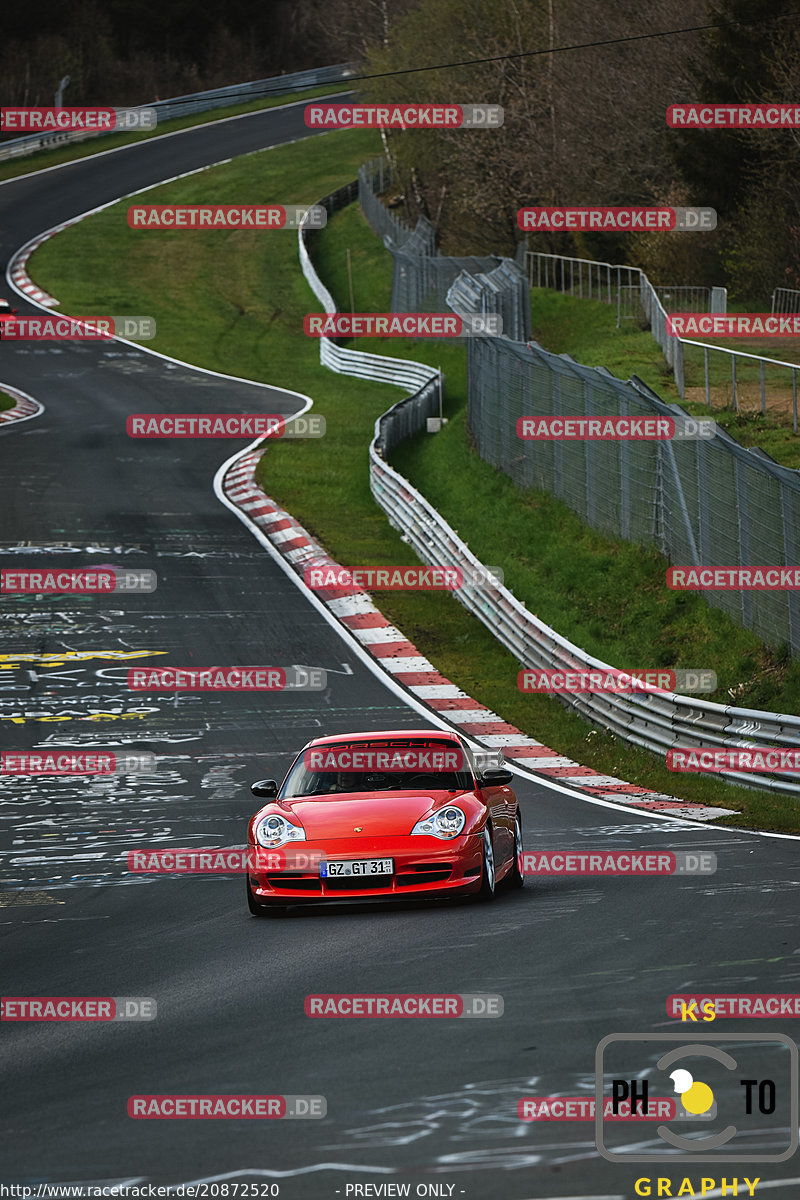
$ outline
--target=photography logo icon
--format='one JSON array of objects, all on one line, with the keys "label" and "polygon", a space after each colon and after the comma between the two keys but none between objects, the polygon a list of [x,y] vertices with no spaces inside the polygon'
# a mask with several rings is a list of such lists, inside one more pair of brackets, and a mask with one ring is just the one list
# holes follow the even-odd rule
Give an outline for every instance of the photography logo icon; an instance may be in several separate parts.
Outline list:
[{"label": "photography logo icon", "polygon": [[[595,1138],[598,1151],[606,1160],[617,1163],[688,1162],[784,1162],[798,1151],[799,1084],[798,1049],[794,1041],[782,1034],[684,1034],[615,1033],[603,1038],[597,1047],[595,1061]],[[668,1078],[679,1099],[676,1116],[670,1123],[656,1125],[653,1149],[644,1150],[641,1141],[626,1145],[620,1123],[604,1119],[605,1103],[611,1098],[612,1115],[623,1100],[630,1100],[632,1110],[647,1115],[651,1085],[655,1096],[669,1092]]]}]

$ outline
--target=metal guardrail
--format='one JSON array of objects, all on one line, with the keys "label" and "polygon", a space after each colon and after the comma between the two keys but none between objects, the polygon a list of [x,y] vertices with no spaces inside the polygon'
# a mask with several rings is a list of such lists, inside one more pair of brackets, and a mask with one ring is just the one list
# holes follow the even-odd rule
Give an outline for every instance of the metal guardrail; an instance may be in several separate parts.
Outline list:
[{"label": "metal guardrail", "polygon": [[[596,299],[610,304],[616,298],[618,308],[617,328],[624,319],[641,315],[648,321],[651,331],[673,373],[679,395],[685,399],[685,347],[693,346],[703,350],[704,402],[711,405],[710,355],[726,356],[730,365],[730,387],[734,410],[740,412],[739,389],[744,385],[737,373],[737,363],[759,365],[760,411],[766,413],[766,368],[778,369],[791,390],[793,433],[798,433],[798,365],[693,339],[670,336],[666,330],[667,312],[659,294],[667,289],[654,287],[640,269],[558,255],[548,255],[526,251],[526,256],[530,286],[552,288],[583,298]],[[772,311],[783,313],[800,311],[800,293],[777,288],[773,293]],[[727,294],[725,288],[711,288],[708,304],[710,313],[727,312]],[[682,289],[688,292],[696,292],[701,289]],[[631,307],[635,301],[636,311]]]},{"label": "metal guardrail", "polygon": [[[609,693],[560,696],[563,703],[628,742],[664,756],[670,748],[682,746],[752,747],[765,746],[800,747],[800,718],[722,705],[673,693],[625,696]],[[464,587],[453,593],[466,609],[480,619],[525,668],[560,669],[612,668],[566,640],[532,614],[506,587],[484,585],[480,588]],[[432,565],[455,565],[464,569],[482,566],[455,532],[415,488],[382,460],[374,440],[370,447],[371,491],[394,527],[400,530],[423,562]],[[716,773],[732,782],[800,796],[800,786],[754,773],[725,771]],[[379,419],[378,426],[391,417],[391,411]]]},{"label": "metal guardrail", "polygon": [[[345,81],[358,70],[355,65],[344,63],[200,92],[139,106],[156,109],[158,124],[162,121],[242,103],[272,95],[286,94],[312,87]],[[29,155],[39,150],[107,135],[115,130],[75,130],[29,135],[0,143],[0,162]]]},{"label": "metal guardrail", "polygon": [[[321,362],[330,355],[333,370],[408,386],[428,375],[415,394],[395,404],[377,420],[369,452],[370,489],[393,527],[399,530],[426,565],[459,565],[468,577],[468,569],[484,567],[434,507],[402,476],[387,463],[384,456],[397,443],[421,429],[438,404],[438,373],[428,366],[343,350],[330,341],[328,349],[321,347]],[[672,693],[625,696],[611,693],[561,695],[562,702],[626,741],[663,756],[673,746],[753,747],[800,747],[800,717],[727,706]],[[610,665],[596,659],[540,621],[505,586],[483,583],[480,587],[468,584],[454,592],[455,597],[492,632],[525,668],[614,670]],[[737,784],[800,796],[800,785],[749,772],[722,771],[713,773]],[[303,274],[327,312],[337,312],[333,299],[315,272],[306,247],[307,230],[299,230],[299,250]],[[339,189],[338,202],[347,203],[348,189]],[[332,212],[336,198],[328,197],[321,202]]]},{"label": "metal guardrail", "polygon": [[800,291],[792,289],[780,288],[775,288],[772,293],[771,312],[773,315],[778,314],[782,315],[795,314],[800,312]]},{"label": "metal guardrail", "polygon": [[[428,365],[402,359],[394,359],[342,347],[333,339],[322,337],[320,341],[320,362],[337,373],[391,384],[416,392],[434,379],[439,388],[439,372]],[[298,231],[298,245],[301,268],[305,278],[326,313],[334,313],[338,311],[332,297],[317,275],[308,253],[307,240],[311,231],[301,227]],[[358,183],[354,182],[318,201],[329,213],[351,202],[358,194]]]}]

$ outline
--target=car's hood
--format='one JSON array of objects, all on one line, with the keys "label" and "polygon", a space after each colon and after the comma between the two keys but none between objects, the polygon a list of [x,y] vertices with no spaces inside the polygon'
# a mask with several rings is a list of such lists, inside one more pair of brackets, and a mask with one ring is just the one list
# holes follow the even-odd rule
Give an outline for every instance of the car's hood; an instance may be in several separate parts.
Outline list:
[{"label": "car's hood", "polygon": [[289,799],[280,801],[279,808],[291,813],[302,823],[308,839],[368,837],[410,834],[414,825],[432,810],[450,802],[461,804],[466,795],[445,791],[431,790],[426,792],[417,791],[382,793],[371,795],[359,793]]}]

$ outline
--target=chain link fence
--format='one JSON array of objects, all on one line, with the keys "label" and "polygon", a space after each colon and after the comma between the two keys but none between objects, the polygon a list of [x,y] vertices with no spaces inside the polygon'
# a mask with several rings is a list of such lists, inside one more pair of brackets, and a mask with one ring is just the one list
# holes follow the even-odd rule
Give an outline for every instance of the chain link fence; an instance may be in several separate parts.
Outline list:
[{"label": "chain link fence", "polygon": [[[665,403],[636,377],[624,383],[602,368],[584,367],[565,355],[552,355],[525,337],[474,337],[467,340],[468,427],[482,458],[523,488],[537,488],[557,497],[588,524],[611,536],[655,546],[673,564],[713,566],[793,565],[800,562],[800,472],[779,466],[760,450],[747,450],[718,428],[712,439],[649,441],[526,441],[517,436],[517,419],[532,416],[674,416],[683,410]],[[667,312],[657,292],[640,269],[528,252],[521,246],[515,265],[504,259],[506,294],[514,292],[515,279],[546,286],[613,303],[624,289],[637,289],[642,311],[671,365],[683,396],[683,346],[701,346],[706,353],[720,349],[666,335]],[[388,245],[395,258],[395,277],[404,268],[401,311],[432,311],[424,305],[445,275],[444,264],[453,264],[451,301],[497,303],[497,262],[488,269],[474,261],[408,253],[411,234],[406,227],[403,251]],[[705,591],[706,600],[769,643],[784,643],[800,658],[800,593],[789,591]],[[360,192],[367,216],[374,211],[377,231],[388,228],[374,189],[382,182],[373,162],[360,175]],[[724,300],[720,289],[707,294],[706,303],[718,312]],[[431,261],[441,264],[441,275],[428,274]],[[446,292],[434,311],[445,311]],[[735,379],[737,355],[731,355]]]},{"label": "chain link fence", "polygon": [[[748,451],[719,429],[713,439],[653,441],[524,441],[516,435],[517,420],[524,416],[674,416],[680,409],[665,404],[636,379],[623,383],[600,368],[582,367],[566,355],[552,355],[534,343],[525,345],[502,339],[475,338],[468,345],[468,425],[480,456],[523,488],[539,488],[560,499],[586,523],[613,537],[655,545],[672,563],[684,565],[788,565],[800,562],[800,476],[758,452]],[[800,595],[791,591],[706,591],[706,600],[769,643],[786,642],[793,655],[800,657]]]},{"label": "chain link fence", "polygon": [[455,257],[441,256],[436,248],[434,226],[422,215],[413,230],[385,206],[378,196],[395,182],[391,165],[384,157],[365,164],[359,171],[359,199],[363,212],[374,231],[382,238],[393,259],[391,312],[421,312],[438,313],[451,311],[447,295],[460,276],[481,276],[484,297],[494,293],[495,301],[486,300],[487,308],[473,311],[500,312],[503,316],[503,329],[512,336],[524,339],[530,334],[530,305],[523,278],[512,262],[497,255]]},{"label": "chain link fence", "polygon": [[461,316],[466,313],[499,314],[502,321],[502,332],[514,340],[526,340],[530,335],[530,311],[529,294],[524,274],[512,260],[503,259],[498,267],[487,273],[471,274],[465,271],[457,276],[446,295],[446,304]]}]

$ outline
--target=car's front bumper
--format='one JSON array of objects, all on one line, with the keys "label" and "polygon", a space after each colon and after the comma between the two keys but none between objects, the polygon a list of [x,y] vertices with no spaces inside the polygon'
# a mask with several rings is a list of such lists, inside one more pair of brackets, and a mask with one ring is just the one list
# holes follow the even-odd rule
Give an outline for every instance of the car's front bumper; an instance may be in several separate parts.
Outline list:
[{"label": "car's front bumper", "polygon": [[[329,862],[341,860],[394,859],[394,874],[390,876],[321,876],[319,865],[311,865],[304,869],[259,870],[249,875],[251,889],[256,902],[278,904],[335,899],[403,896],[475,892],[480,888],[482,863],[482,834],[472,834],[445,841],[426,836],[415,836],[334,840],[301,843],[303,851],[311,858],[320,855]],[[299,852],[301,845],[293,847]]]}]

